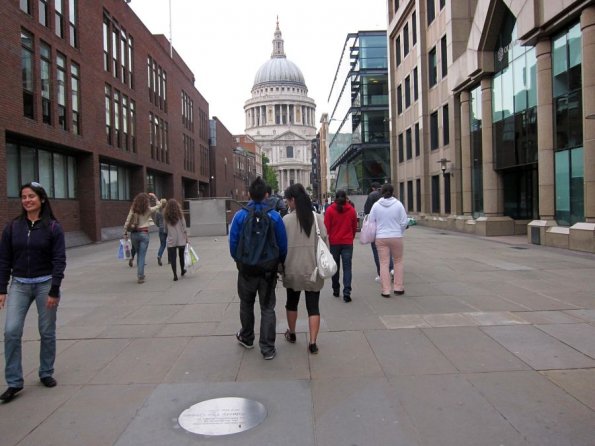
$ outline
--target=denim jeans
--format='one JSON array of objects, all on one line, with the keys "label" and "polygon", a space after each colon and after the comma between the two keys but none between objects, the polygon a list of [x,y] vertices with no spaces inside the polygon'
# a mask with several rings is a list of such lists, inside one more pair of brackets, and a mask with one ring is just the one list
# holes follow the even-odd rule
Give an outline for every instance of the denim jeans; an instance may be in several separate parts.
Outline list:
[{"label": "denim jeans", "polygon": [[[377,275],[380,276],[380,265],[378,253],[376,243],[372,241],[371,246],[372,250],[375,264],[377,272]],[[393,270],[394,266],[392,257],[391,256],[390,261],[389,270]]]},{"label": "denim jeans", "polygon": [[330,245],[330,251],[337,265],[337,272],[332,277],[332,285],[333,291],[338,292],[340,291],[340,282],[339,278],[342,263],[343,269],[343,296],[351,296],[352,268],[353,244],[344,244],[342,245]]},{"label": "denim jeans", "polygon": [[167,233],[164,231],[159,230],[159,235],[160,245],[157,256],[161,258],[166,248],[167,237]]},{"label": "denim jeans", "polygon": [[137,254],[137,276],[140,278],[144,278],[144,271],[146,254],[148,249],[149,241],[149,232],[139,231],[131,233],[131,242],[133,247]]},{"label": "denim jeans", "polygon": [[39,378],[52,376],[54,372],[54,364],[56,353],[56,308],[48,309],[46,305],[49,291],[51,287],[51,280],[35,284],[25,284],[12,280],[6,302],[6,318],[4,338],[5,344],[5,378],[9,387],[23,387],[22,354],[22,336],[26,315],[31,305],[35,301],[38,313],[38,326],[40,337],[40,357]]},{"label": "denim jeans", "polygon": [[272,353],[275,349],[276,327],[276,316],[275,312],[276,298],[275,290],[277,279],[275,274],[271,274],[270,279],[263,276],[248,276],[238,272],[237,288],[240,301],[240,313],[241,327],[240,334],[242,338],[249,342],[253,342],[255,338],[254,327],[255,320],[254,313],[254,306],[257,292],[258,293],[261,313],[260,327],[259,346],[262,354],[265,355]]}]

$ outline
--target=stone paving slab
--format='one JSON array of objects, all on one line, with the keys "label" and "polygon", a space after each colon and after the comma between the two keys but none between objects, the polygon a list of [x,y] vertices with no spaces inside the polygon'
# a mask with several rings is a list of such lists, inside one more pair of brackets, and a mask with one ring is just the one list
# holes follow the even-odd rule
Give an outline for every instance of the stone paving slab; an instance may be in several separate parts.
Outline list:
[{"label": "stone paving slab", "polygon": [[555,338],[532,326],[517,326],[513,327],[495,326],[493,327],[481,327],[483,331],[529,365],[535,370],[566,369],[595,367],[595,360],[561,342]]},{"label": "stone paving slab", "polygon": [[537,325],[538,328],[566,344],[583,353],[595,359],[595,327],[588,324],[550,324],[546,325]]},{"label": "stone paving slab", "polygon": [[[235,445],[251,446],[274,445],[286,443],[289,438],[304,446],[311,446],[315,445],[311,392],[309,384],[303,380],[286,381],[207,383],[167,384],[159,385],[151,395],[115,444],[117,446],[211,445],[215,444],[224,446]],[[209,437],[190,433],[181,428],[176,421],[184,410],[201,401],[231,396],[252,399],[261,402],[267,410],[267,416],[261,424],[250,430],[238,434],[214,437]]]},{"label": "stone paving slab", "polygon": [[595,369],[577,369],[573,370],[553,370],[540,372],[545,376],[579,401],[580,401],[595,412]]}]

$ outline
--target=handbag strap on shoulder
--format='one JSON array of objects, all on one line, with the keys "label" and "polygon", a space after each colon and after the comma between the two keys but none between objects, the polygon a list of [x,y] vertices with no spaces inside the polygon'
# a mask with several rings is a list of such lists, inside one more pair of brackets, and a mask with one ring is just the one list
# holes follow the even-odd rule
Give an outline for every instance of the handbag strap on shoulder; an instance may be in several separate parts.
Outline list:
[{"label": "handbag strap on shoulder", "polygon": [[320,231],[319,226],[317,220],[317,216],[315,212],[313,212],[314,221],[315,223],[317,236],[320,236]]}]

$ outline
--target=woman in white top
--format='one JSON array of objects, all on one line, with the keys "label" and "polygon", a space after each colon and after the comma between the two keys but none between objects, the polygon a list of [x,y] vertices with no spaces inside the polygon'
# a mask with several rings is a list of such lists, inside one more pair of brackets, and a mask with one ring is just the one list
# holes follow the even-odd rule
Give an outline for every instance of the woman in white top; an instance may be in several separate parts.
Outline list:
[{"label": "woman in white top", "polygon": [[404,294],[403,276],[404,270],[403,257],[404,249],[403,236],[408,223],[408,218],[405,209],[400,201],[393,196],[393,186],[387,183],[382,186],[381,193],[382,197],[373,205],[370,214],[370,220],[376,223],[376,239],[375,241],[379,256],[380,264],[380,280],[382,289],[381,294],[384,297],[390,297],[391,287],[389,264],[391,256],[394,263],[394,269],[393,290],[395,295],[400,295]]},{"label": "woman in white top", "polygon": [[185,247],[188,242],[188,236],[184,217],[180,204],[174,199],[168,200],[163,213],[163,216],[167,231],[167,243],[168,259],[171,265],[174,281],[178,281],[176,262],[176,254],[179,256],[181,275],[184,276],[186,272],[184,260],[184,253]]}]

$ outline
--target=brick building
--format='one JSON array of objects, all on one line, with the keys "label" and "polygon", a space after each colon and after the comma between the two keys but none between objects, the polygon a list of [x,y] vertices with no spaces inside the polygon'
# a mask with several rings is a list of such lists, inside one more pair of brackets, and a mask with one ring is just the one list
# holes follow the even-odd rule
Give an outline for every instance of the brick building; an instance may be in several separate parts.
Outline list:
[{"label": "brick building", "polygon": [[210,192],[209,197],[232,197],[235,186],[234,163],[234,150],[236,146],[236,142],[235,138],[217,117],[213,117],[210,121]]},{"label": "brick building", "polygon": [[0,222],[2,226],[20,211],[19,186],[31,180],[39,181],[50,194],[53,210],[66,229],[68,245],[103,240],[119,235],[132,199],[140,191],[153,191],[160,197],[184,199],[208,194],[209,178],[209,105],[194,85],[194,75],[163,35],[152,35],[124,0],[12,0],[0,3],[0,58],[3,75],[0,80]]}]

